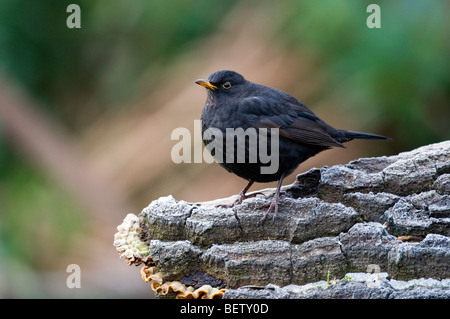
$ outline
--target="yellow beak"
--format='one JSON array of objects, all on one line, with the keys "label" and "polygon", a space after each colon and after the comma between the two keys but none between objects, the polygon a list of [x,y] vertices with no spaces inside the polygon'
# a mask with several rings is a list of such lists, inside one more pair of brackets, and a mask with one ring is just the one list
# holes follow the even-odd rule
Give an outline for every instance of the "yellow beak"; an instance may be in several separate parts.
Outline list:
[{"label": "yellow beak", "polygon": [[196,80],[195,83],[204,87],[211,90],[215,90],[219,88],[218,87],[212,84],[208,81],[207,80],[199,79],[200,80]]}]

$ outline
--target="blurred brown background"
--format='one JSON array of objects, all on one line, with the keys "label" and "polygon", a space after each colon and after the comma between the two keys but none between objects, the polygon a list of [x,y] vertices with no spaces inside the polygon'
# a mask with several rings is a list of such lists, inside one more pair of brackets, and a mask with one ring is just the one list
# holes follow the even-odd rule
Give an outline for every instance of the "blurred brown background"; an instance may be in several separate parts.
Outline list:
[{"label": "blurred brown background", "polygon": [[[130,268],[119,258],[112,244],[116,228],[128,212],[137,214],[154,199],[171,194],[178,200],[205,201],[237,194],[245,184],[244,180],[226,172],[216,164],[174,164],[171,159],[171,132],[178,127],[187,127],[192,133],[194,120],[199,119],[206,94],[194,81],[221,69],[231,69],[243,74],[249,80],[282,89],[300,99],[324,120],[335,127],[381,134],[394,138],[391,143],[356,141],[347,144],[347,148],[327,151],[304,163],[283,184],[291,183],[297,174],[310,168],[347,162],[358,157],[389,155],[450,138],[450,71],[449,2],[441,1],[277,1],[149,1],[143,0],[47,1],[1,0],[0,9],[0,297],[19,298],[72,298],[151,297],[150,287],[141,280],[138,268]],[[75,2],[81,7],[81,29],[68,29],[66,6]],[[375,2],[381,7],[381,29],[368,29],[366,6]],[[77,263],[81,268],[81,289],[68,289],[66,266]],[[252,190],[276,185],[272,184],[256,184]]]}]

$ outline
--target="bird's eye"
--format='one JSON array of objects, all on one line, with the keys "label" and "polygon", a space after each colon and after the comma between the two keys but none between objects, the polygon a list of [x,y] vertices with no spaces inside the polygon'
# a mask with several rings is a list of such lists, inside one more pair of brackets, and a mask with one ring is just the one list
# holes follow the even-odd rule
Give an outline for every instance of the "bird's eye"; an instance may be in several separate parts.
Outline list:
[{"label": "bird's eye", "polygon": [[231,88],[231,83],[230,82],[226,82],[222,84],[222,86],[224,89],[228,89]]}]

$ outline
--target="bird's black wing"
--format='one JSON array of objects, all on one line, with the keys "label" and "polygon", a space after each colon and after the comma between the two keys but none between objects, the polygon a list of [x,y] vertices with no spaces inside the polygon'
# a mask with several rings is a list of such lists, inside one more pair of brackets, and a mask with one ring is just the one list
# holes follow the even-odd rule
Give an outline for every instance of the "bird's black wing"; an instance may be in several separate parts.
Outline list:
[{"label": "bird's black wing", "polygon": [[260,96],[254,96],[243,99],[239,102],[238,111],[250,122],[251,126],[262,128],[278,128],[280,138],[297,142],[297,143],[328,147],[343,147],[343,145],[334,139],[329,132],[334,129],[326,124],[298,100],[274,97]]}]

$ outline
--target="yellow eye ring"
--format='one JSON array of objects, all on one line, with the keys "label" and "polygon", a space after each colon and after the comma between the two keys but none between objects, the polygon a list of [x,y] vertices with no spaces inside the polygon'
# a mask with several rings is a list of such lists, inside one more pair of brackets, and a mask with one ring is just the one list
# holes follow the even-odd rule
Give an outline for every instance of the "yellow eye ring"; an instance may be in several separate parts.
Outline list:
[{"label": "yellow eye ring", "polygon": [[222,84],[222,86],[224,89],[228,89],[231,88],[231,83],[230,82],[226,82]]}]

